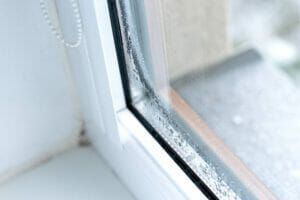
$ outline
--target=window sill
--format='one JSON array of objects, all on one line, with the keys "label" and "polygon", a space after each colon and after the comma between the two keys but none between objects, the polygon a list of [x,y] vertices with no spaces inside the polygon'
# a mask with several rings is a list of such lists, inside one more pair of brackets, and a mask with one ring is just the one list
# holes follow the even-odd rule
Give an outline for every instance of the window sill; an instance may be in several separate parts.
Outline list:
[{"label": "window sill", "polygon": [[134,199],[131,195],[115,176],[111,170],[91,148],[76,148],[56,157],[41,165],[16,177],[8,182],[0,186],[0,199],[5,200],[26,200],[37,199],[50,200],[54,199],[61,200],[78,200],[87,199],[91,200],[106,199],[119,199],[130,200]]}]

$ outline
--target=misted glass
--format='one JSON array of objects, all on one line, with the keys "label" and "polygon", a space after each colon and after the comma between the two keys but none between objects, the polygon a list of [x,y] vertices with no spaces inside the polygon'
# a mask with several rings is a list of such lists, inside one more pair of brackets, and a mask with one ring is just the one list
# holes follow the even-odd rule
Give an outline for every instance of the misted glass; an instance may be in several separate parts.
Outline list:
[{"label": "misted glass", "polygon": [[217,198],[225,199],[300,199],[300,160],[298,155],[300,146],[300,95],[299,91],[300,81],[300,4],[297,0],[245,1],[241,0],[221,1],[187,0],[183,1],[165,0],[116,0],[120,26],[126,71],[126,78],[130,95],[130,103],[151,125],[203,182]]}]

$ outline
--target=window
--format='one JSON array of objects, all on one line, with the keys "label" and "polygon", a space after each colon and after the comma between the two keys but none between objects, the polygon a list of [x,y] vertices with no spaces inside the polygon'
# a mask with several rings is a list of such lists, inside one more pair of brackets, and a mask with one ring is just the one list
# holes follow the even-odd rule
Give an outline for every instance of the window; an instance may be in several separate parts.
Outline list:
[{"label": "window", "polygon": [[267,2],[258,0],[253,3],[237,0],[229,2],[182,1],[156,0],[152,1],[124,0],[109,1],[114,34],[128,107],[137,117],[207,197],[211,199],[275,199],[275,195],[281,199],[299,199],[296,185],[300,183],[299,176],[298,153],[300,114],[299,105],[300,95],[297,86],[297,79],[299,72],[299,55],[296,43],[299,39],[299,4],[295,1],[273,1]]}]

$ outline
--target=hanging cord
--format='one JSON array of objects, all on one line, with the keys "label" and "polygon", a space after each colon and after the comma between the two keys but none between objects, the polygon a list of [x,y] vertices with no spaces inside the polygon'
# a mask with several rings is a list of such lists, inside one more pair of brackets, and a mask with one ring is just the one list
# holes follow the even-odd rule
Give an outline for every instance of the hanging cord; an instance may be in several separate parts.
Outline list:
[{"label": "hanging cord", "polygon": [[69,0],[69,1],[71,5],[73,14],[76,24],[76,33],[77,31],[76,37],[76,41],[74,42],[68,42],[63,35],[60,30],[56,27],[54,25],[50,17],[48,5],[48,0],[40,0],[40,6],[43,16],[51,31],[51,32],[57,39],[58,40],[66,46],[70,48],[75,48],[79,46],[80,46],[82,39],[83,34],[83,30],[82,19],[79,10],[79,6],[77,0]]}]

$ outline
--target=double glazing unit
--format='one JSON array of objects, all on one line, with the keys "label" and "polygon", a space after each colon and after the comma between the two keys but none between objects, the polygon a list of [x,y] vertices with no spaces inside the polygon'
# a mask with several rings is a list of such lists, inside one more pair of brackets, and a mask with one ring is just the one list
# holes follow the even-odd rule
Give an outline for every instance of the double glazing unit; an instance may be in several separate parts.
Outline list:
[{"label": "double glazing unit", "polygon": [[[281,164],[284,160],[274,161],[282,152],[292,150],[291,154],[295,155],[297,149],[283,149],[279,150],[273,147],[280,141],[275,141],[269,146],[261,146],[266,142],[265,137],[269,137],[272,132],[277,138],[281,138],[283,143],[292,138],[300,142],[296,134],[299,130],[299,92],[284,71],[275,67],[275,61],[271,64],[264,61],[262,54],[271,53],[261,46],[241,51],[235,54],[229,53],[220,56],[213,62],[202,64],[207,66],[193,69],[179,76],[170,74],[170,60],[167,55],[170,48],[166,48],[166,22],[170,23],[166,18],[164,6],[171,5],[168,0],[142,0],[108,0],[116,47],[128,107],[161,145],[206,196],[210,199],[275,199],[275,195],[281,197],[285,196],[290,190],[275,189],[279,181],[268,181],[274,177],[276,170],[271,170],[271,174],[265,173],[268,165],[258,163],[271,154],[270,160],[277,164]],[[177,7],[177,11],[198,13],[196,6],[194,11],[184,9],[195,1],[174,2]],[[228,53],[240,46],[246,38],[235,37]],[[232,1],[233,8],[245,9],[251,13],[240,1]],[[290,183],[299,183],[299,180],[281,176],[279,180],[289,179]],[[243,30],[238,25],[233,28],[234,35]],[[206,36],[205,40],[214,40],[212,36]],[[218,22],[226,19],[211,18]],[[214,2],[216,5],[230,2]],[[180,31],[182,26],[172,30]],[[251,158],[251,151],[256,158]],[[220,26],[228,27],[222,22]],[[186,17],[186,21],[194,19]],[[204,45],[201,49],[210,47]],[[295,193],[291,198],[297,198]],[[195,13],[194,18],[200,17]],[[189,16],[186,12],[182,16]],[[285,135],[284,131],[291,132]],[[241,13],[232,12],[236,15]],[[181,4],[182,9],[178,9]],[[286,100],[287,95],[290,99]]]}]

